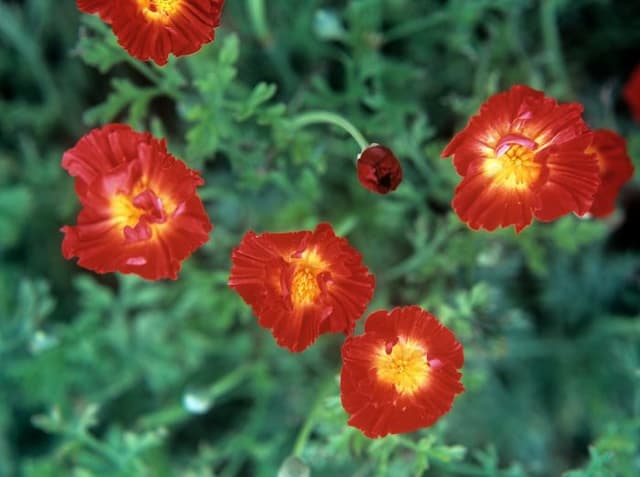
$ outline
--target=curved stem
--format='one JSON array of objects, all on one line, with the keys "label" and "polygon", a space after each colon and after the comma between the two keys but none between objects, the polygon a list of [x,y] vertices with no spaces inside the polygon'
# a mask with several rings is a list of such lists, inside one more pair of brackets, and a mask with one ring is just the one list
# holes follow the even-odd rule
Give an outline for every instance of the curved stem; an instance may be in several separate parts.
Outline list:
[{"label": "curved stem", "polygon": [[[193,414],[180,402],[150,414],[141,417],[137,424],[140,429],[146,429],[170,426],[183,421]],[[203,398],[212,403],[238,386],[244,379],[258,368],[258,365],[245,365],[237,368],[219,379],[203,392]]]},{"label": "curved stem", "polygon": [[341,128],[349,134],[358,144],[361,150],[365,149],[370,144],[356,127],[350,122],[338,114],[327,111],[310,111],[299,115],[292,120],[292,126],[297,129],[313,124],[330,124]]},{"label": "curved stem", "polygon": [[250,374],[258,367],[255,365],[242,365],[227,374],[218,380],[212,385],[208,389],[206,394],[210,399],[214,400],[227,393],[236,387]]},{"label": "curved stem", "polygon": [[121,57],[131,66],[137,71],[153,83],[157,85],[161,84],[162,80],[161,76],[159,75],[147,64],[138,60],[127,54]]}]

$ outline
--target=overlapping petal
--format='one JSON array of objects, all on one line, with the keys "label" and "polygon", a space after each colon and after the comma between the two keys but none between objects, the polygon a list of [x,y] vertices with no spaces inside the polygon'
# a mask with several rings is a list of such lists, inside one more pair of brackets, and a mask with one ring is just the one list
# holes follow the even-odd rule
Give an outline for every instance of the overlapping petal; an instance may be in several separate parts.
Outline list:
[{"label": "overlapping petal", "polygon": [[633,176],[634,168],[626,148],[626,143],[623,137],[613,131],[605,129],[594,130],[593,140],[588,150],[595,153],[599,167],[601,183],[589,212],[597,217],[605,217],[613,212],[618,194],[623,185]]},{"label": "overlapping petal", "polygon": [[452,205],[458,216],[473,229],[493,230],[498,227],[514,226],[518,233],[534,219],[549,221],[571,212],[582,214],[589,210],[599,184],[598,167],[594,155],[585,150],[593,136],[582,119],[582,106],[576,103],[560,104],[540,92],[523,85],[516,85],[509,90],[492,96],[481,107],[479,113],[471,118],[466,127],[453,138],[442,153],[443,158],[453,155],[454,166],[463,179],[456,189]]},{"label": "overlapping petal", "polygon": [[465,390],[460,382],[461,375],[459,371],[464,361],[462,345],[456,340],[453,334],[432,315],[416,306],[394,308],[390,313],[383,310],[372,313],[366,321],[364,335],[347,337],[342,349],[341,394],[342,403],[349,416],[349,424],[359,429],[367,436],[373,438],[387,435],[414,431],[433,424],[444,414],[450,410],[455,396]]},{"label": "overlapping petal", "polygon": [[75,226],[65,226],[61,229],[65,234],[61,249],[65,258],[78,257],[78,265],[99,273],[113,272],[134,273],[151,280],[166,278],[175,279],[184,259],[207,241],[212,227],[202,203],[196,194],[196,188],[203,183],[201,176],[168,153],[164,141],[157,140],[148,134],[138,133],[123,125],[109,125],[86,134],[63,158],[63,166],[76,180],[76,190],[82,206]]},{"label": "overlapping petal", "polygon": [[233,250],[229,286],[236,290],[246,303],[251,306],[261,326],[271,330],[278,344],[295,352],[302,351],[316,340],[320,334],[332,332],[351,333],[357,320],[365,310],[373,294],[375,278],[362,263],[361,255],[343,238],[337,237],[329,224],[322,223],[313,231],[304,231],[288,233],[266,233],[258,235],[253,232],[246,233],[239,246]]},{"label": "overlapping petal", "polygon": [[106,23],[111,23],[111,19],[115,6],[116,0],[76,0],[78,9],[86,13],[93,14],[98,14],[102,20]]},{"label": "overlapping petal", "polygon": [[76,178],[76,191],[79,195],[83,195],[91,183],[99,176],[121,164],[135,160],[138,156],[138,145],[143,144],[157,144],[159,149],[166,150],[165,140],[158,141],[148,133],[138,133],[133,131],[130,126],[123,124],[108,124],[100,128],[94,129],[82,137],[73,148],[69,149],[63,154],[62,167],[72,176]]}]

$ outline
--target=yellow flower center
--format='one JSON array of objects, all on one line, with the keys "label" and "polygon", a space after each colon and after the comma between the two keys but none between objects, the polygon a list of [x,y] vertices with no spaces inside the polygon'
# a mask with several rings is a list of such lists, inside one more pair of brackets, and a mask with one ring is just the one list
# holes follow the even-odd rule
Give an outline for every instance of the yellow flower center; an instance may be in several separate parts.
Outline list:
[{"label": "yellow flower center", "polygon": [[299,265],[296,269],[293,276],[291,287],[291,297],[293,305],[297,307],[312,304],[320,293],[320,288],[318,284],[316,271],[309,267],[304,265]]},{"label": "yellow flower center", "polygon": [[506,150],[494,158],[487,159],[483,166],[483,172],[492,178],[494,183],[498,186],[513,190],[519,190],[528,189],[539,177],[541,172],[542,166],[535,161],[535,154],[529,147],[515,143],[508,146]]},{"label": "yellow flower center", "polygon": [[177,12],[181,6],[183,0],[137,0],[138,5],[147,19],[153,21],[158,21],[166,23],[170,20],[171,16]]},{"label": "yellow flower center", "polygon": [[403,395],[412,395],[418,391],[427,382],[429,375],[429,366],[425,349],[414,341],[397,342],[390,351],[386,347],[381,349],[376,356],[374,360],[374,364],[377,378],[381,381],[385,383],[394,385],[397,392]]},{"label": "yellow flower center", "polygon": [[138,223],[141,217],[145,214],[145,210],[139,208],[134,205],[130,196],[121,193],[116,195],[111,199],[110,208],[112,216],[123,229],[126,226],[133,227]]}]

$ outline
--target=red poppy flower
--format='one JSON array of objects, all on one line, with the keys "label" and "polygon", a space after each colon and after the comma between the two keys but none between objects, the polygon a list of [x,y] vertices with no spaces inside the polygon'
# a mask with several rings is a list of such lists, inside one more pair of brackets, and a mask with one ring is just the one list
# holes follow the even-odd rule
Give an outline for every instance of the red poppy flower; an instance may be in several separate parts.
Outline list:
[{"label": "red poppy flower", "polygon": [[144,61],[151,59],[159,65],[167,64],[168,55],[172,53],[177,56],[192,54],[214,39],[214,30],[219,24],[224,0],[77,0],[79,9],[88,13],[98,13],[105,22],[110,23],[120,45],[133,56]]},{"label": "red poppy flower", "polygon": [[361,430],[367,437],[374,438],[392,434],[411,432],[434,424],[439,418],[450,410],[455,396],[464,391],[459,370],[463,365],[464,359],[462,346],[451,332],[432,315],[417,306],[394,308],[391,312],[380,310],[370,315],[365,324],[364,335],[347,337],[342,349],[341,394],[342,403],[349,416],[348,424]]},{"label": "red poppy flower", "polygon": [[229,286],[235,289],[247,304],[251,306],[261,326],[271,330],[278,344],[294,352],[302,351],[316,340],[320,334],[332,332],[352,333],[357,320],[364,312],[373,294],[375,279],[361,262],[361,256],[345,239],[336,236],[330,224],[324,223],[317,226],[315,231],[303,231],[288,233],[266,233],[258,235],[251,231],[245,234],[240,244],[232,253],[232,267],[229,279]]},{"label": "red poppy flower", "polygon": [[391,150],[384,146],[377,144],[371,144],[361,152],[358,158],[357,165],[357,171],[358,179],[363,186],[369,190],[381,194],[386,194],[396,189],[402,180],[402,170],[399,162]]},{"label": "red poppy flower", "polygon": [[589,212],[597,217],[605,217],[614,211],[616,198],[623,184],[632,177],[634,169],[631,161],[627,153],[625,140],[620,135],[613,131],[604,129],[594,130],[593,141],[587,152],[595,153],[599,165],[601,184],[595,196],[593,203]]},{"label": "red poppy flower", "polygon": [[65,234],[61,249],[65,258],[78,257],[78,265],[99,273],[114,272],[133,273],[150,280],[166,278],[176,279],[182,261],[207,241],[212,227],[202,203],[196,193],[196,187],[204,184],[201,176],[167,152],[165,142],[154,139],[151,135],[135,132],[125,125],[109,125],[90,132],[63,156],[62,165],[76,180],[76,190],[83,208],[79,213],[76,226],[65,226],[61,229]]},{"label": "red poppy flower", "polygon": [[640,122],[640,64],[637,64],[623,89],[623,95],[628,105],[635,120]]},{"label": "red poppy flower", "polygon": [[583,108],[578,103],[559,104],[552,98],[545,97],[543,93],[522,85],[516,85],[509,90],[495,95],[482,105],[478,115],[472,117],[465,128],[454,137],[441,154],[445,157],[453,155],[454,166],[463,179],[456,189],[452,205],[459,217],[473,229],[483,228],[487,230],[514,225],[517,233],[530,224],[534,216],[540,221],[551,221],[571,211],[581,215],[589,210],[599,184],[598,167],[594,155],[584,152],[593,139],[581,116]]}]

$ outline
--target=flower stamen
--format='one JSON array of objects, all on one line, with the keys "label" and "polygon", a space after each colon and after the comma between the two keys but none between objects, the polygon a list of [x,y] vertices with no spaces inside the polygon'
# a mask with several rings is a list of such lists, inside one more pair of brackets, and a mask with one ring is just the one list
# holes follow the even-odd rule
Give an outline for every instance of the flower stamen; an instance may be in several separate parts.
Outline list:
[{"label": "flower stamen", "polygon": [[487,159],[483,166],[483,172],[488,176],[492,178],[496,186],[506,188],[510,190],[524,190],[530,188],[536,181],[540,175],[542,167],[535,159],[535,154],[534,150],[536,146],[535,142],[522,137],[506,137],[501,140],[496,148],[495,157]]},{"label": "flower stamen", "polygon": [[391,351],[386,345],[377,353],[374,363],[377,378],[382,382],[393,385],[398,393],[405,395],[413,395],[427,382],[429,374],[429,366],[426,353],[422,346],[414,342],[408,341],[399,342],[392,346]]},{"label": "flower stamen", "polygon": [[293,276],[291,286],[291,299],[294,307],[306,306],[312,304],[320,293],[320,288],[316,276],[316,272],[311,268],[304,265],[299,265],[296,269]]},{"label": "flower stamen", "polygon": [[155,21],[160,21],[164,23],[168,22],[172,16],[179,10],[182,0],[137,0],[138,5],[146,18]]}]

